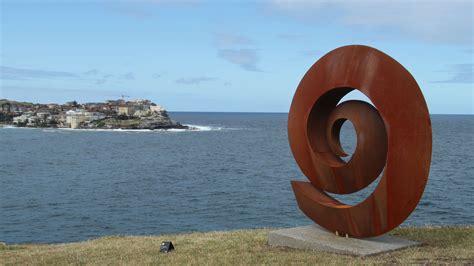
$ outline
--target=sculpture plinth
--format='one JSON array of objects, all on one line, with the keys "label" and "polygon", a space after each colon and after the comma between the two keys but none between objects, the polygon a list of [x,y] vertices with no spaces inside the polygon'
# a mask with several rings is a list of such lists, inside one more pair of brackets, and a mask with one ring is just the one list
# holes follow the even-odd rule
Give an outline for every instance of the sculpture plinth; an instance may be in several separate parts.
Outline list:
[{"label": "sculpture plinth", "polygon": [[403,239],[392,236],[386,235],[361,239],[353,238],[340,237],[322,228],[315,224],[311,225],[279,230],[270,232],[268,242],[270,246],[289,247],[299,249],[314,250],[341,254],[361,256],[369,256],[398,250],[420,244],[417,242]]}]

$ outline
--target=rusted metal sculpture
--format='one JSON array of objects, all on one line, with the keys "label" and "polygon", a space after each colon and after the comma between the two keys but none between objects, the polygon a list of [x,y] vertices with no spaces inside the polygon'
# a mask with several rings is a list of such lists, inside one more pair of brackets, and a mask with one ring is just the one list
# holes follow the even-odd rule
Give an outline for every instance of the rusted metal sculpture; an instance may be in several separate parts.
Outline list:
[{"label": "rusted metal sculpture", "polygon": [[[289,143],[296,162],[310,182],[295,181],[291,182],[300,209],[311,219],[328,230],[355,237],[368,237],[380,235],[396,227],[404,221],[416,207],[422,195],[428,178],[432,146],[431,123],[427,107],[420,89],[415,80],[407,70],[395,60],[382,52],[368,46],[352,45],[338,48],[325,55],[312,66],[302,79],[295,93],[290,109],[288,123]],[[341,127],[345,120],[350,120],[355,127],[357,138],[357,147],[352,157],[347,163],[339,157],[347,155],[341,147],[339,136]],[[346,194],[358,191],[372,183],[382,173],[379,183],[370,196],[358,204],[353,206],[342,203],[326,193]],[[344,96],[354,89],[359,90],[371,100],[374,106],[366,102],[353,100],[339,103]]]}]

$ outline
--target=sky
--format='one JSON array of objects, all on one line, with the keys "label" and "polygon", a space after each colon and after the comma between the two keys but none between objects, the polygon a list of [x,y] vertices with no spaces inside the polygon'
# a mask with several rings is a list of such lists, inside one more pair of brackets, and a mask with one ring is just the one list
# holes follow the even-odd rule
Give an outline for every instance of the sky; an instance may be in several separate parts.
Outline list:
[{"label": "sky", "polygon": [[[158,1],[68,1],[0,0],[0,98],[43,103],[63,103],[67,101],[93,102],[119,98],[126,94],[125,99],[149,99],[172,111],[259,112],[288,112],[294,92],[303,75],[321,56],[338,47],[353,44],[368,45],[387,53],[409,70],[420,86],[427,102],[430,114],[474,114],[473,41],[473,1],[280,1]],[[364,98],[361,94],[353,93],[346,98]]]}]

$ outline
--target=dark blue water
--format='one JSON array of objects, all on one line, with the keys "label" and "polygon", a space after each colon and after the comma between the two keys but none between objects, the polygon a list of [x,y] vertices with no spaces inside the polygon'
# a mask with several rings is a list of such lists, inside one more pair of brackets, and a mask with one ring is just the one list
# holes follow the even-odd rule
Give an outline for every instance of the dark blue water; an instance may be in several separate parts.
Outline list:
[{"label": "dark blue water", "polygon": [[[178,232],[220,230],[265,227],[289,227],[311,223],[297,208],[289,182],[293,179],[305,179],[297,168],[288,146],[286,128],[286,114],[206,113],[171,113],[173,118],[183,123],[205,126],[199,131],[156,132],[86,131],[0,128],[0,241],[11,243],[38,242],[65,242],[83,240],[100,236],[122,234],[145,235]],[[433,154],[430,178],[422,200],[405,224],[415,225],[428,224],[472,224],[474,220],[474,162],[474,116],[433,115],[432,119],[433,131]],[[343,137],[344,149],[353,150],[355,143],[349,127],[345,126]],[[365,190],[343,200],[352,203],[362,200],[371,189]]]}]

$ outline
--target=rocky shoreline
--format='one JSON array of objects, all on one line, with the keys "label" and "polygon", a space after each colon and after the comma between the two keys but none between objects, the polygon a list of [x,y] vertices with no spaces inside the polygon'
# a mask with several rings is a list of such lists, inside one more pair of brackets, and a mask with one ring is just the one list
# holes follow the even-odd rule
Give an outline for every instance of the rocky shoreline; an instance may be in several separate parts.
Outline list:
[{"label": "rocky shoreline", "polygon": [[[119,119],[115,118],[105,118],[100,120],[96,120],[90,123],[86,126],[80,126],[72,129],[82,129],[80,130],[89,129],[108,129],[112,130],[116,129],[133,130],[142,130],[146,129],[151,130],[157,130],[180,129],[193,129],[195,128],[185,125],[183,125],[170,119],[147,119],[131,118],[124,120]],[[17,125],[10,123],[2,123],[0,125],[1,127],[10,126],[21,128],[63,128],[68,129],[68,127],[60,127],[55,124],[48,124],[35,126]]]},{"label": "rocky shoreline", "polygon": [[174,121],[167,116],[159,115],[151,115],[153,116],[141,117],[111,117],[93,121],[86,126],[78,127],[80,129],[147,129],[151,130],[160,129],[190,129],[190,127],[179,123]]}]

